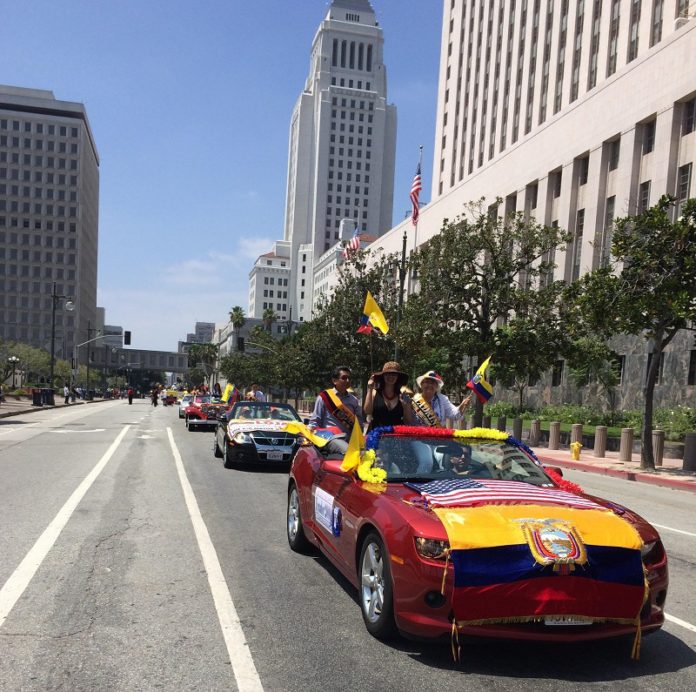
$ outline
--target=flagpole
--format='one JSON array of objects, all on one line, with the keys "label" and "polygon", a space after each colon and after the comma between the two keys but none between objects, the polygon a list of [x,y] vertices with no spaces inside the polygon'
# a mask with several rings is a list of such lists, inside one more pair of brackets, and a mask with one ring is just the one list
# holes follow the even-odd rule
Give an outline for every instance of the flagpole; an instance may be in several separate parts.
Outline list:
[{"label": "flagpole", "polygon": [[[407,235],[407,225],[405,225],[402,240],[402,251],[399,272],[399,292],[397,310],[397,327],[399,326],[401,319],[403,307],[406,271]],[[398,336],[395,340],[394,360],[399,361],[399,355]],[[419,159],[418,172],[422,171],[422,159],[423,145],[419,146]],[[414,244],[414,252],[416,247],[417,238],[418,216],[414,224],[415,229]]]},{"label": "flagpole", "polygon": [[[414,233],[414,244],[413,251],[415,252],[417,248],[418,223],[420,216],[419,215],[414,225],[415,228]],[[423,171],[422,170],[422,163],[423,145],[420,145],[419,160],[419,170]],[[410,294],[411,282],[411,278],[409,275],[409,292]]]}]

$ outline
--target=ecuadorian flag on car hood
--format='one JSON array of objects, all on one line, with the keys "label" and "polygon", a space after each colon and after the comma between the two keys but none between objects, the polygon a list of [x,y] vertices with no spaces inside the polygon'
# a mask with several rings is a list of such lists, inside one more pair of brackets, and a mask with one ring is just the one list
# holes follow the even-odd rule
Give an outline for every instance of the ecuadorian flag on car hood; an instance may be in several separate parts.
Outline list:
[{"label": "ecuadorian flag on car hood", "polygon": [[[468,479],[451,479],[463,486],[433,493],[432,483],[421,484],[419,490],[445,527],[450,542],[450,559],[454,567],[453,609],[457,625],[573,619],[636,623],[646,597],[646,584],[641,553],[642,541],[636,529],[625,520],[590,500],[556,490],[543,500],[545,489],[529,487],[532,496],[525,503],[523,486],[519,489],[520,497],[514,500],[494,500],[496,482],[482,483]],[[458,492],[457,507],[437,500],[438,495],[446,496]],[[577,501],[564,501],[563,493]]]}]

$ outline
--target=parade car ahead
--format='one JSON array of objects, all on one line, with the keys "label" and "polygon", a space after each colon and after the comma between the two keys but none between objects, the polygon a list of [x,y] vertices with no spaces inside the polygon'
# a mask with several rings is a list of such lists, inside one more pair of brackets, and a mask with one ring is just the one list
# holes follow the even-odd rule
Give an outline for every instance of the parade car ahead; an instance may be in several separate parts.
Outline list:
[{"label": "parade car ahead", "polygon": [[179,418],[185,418],[185,414],[186,410],[195,397],[191,394],[185,394],[178,402],[178,414]]},{"label": "parade car ahead", "polygon": [[214,430],[218,423],[219,417],[224,413],[226,406],[220,399],[206,395],[195,395],[193,399],[185,409],[184,414],[186,428],[190,431],[203,428],[203,429]]},{"label": "parade car ahead", "polygon": [[225,468],[231,468],[235,465],[264,463],[289,465],[303,440],[296,434],[283,431],[288,422],[301,423],[301,419],[294,408],[289,404],[249,401],[243,401],[235,404],[225,418],[219,421],[216,430],[214,444],[214,455],[218,458],[223,458]]},{"label": "parade car ahead", "polygon": [[596,640],[623,635],[634,635],[634,655],[640,645],[640,635],[658,630],[663,623],[668,581],[667,558],[657,530],[628,508],[583,493],[579,487],[562,478],[560,469],[545,468],[528,448],[503,432],[484,429],[461,431],[401,426],[377,429],[367,436],[366,449],[356,470],[343,470],[356,464],[355,454],[332,454],[311,445],[300,448],[291,467],[288,486],[287,531],[290,548],[301,553],[315,545],[358,590],[363,619],[369,633],[384,639],[396,632],[419,638],[466,635],[546,641]]}]

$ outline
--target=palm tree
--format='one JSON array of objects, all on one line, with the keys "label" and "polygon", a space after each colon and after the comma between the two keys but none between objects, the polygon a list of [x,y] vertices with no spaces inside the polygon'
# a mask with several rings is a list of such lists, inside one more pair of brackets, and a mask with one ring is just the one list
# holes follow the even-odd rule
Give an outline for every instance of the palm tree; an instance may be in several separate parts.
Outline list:
[{"label": "palm tree", "polygon": [[243,308],[239,306],[235,306],[230,310],[229,315],[230,321],[235,328],[236,329],[240,329],[244,325],[246,320],[245,313]]},{"label": "palm tree", "polygon": [[277,320],[277,316],[273,309],[269,307],[264,310],[262,318],[264,325],[265,329],[270,333],[272,329],[272,324]]}]

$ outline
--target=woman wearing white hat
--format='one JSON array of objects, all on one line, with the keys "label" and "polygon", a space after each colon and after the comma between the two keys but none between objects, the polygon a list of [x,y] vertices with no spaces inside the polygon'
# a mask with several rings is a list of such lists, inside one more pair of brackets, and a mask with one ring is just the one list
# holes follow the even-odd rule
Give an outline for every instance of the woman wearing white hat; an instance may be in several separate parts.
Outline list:
[{"label": "woman wearing white hat", "polygon": [[413,397],[412,403],[419,425],[434,427],[444,427],[446,419],[459,420],[462,416],[464,411],[471,401],[473,393],[464,398],[460,404],[456,407],[442,391],[444,382],[441,376],[435,371],[431,370],[416,378],[417,384],[421,391]]}]

